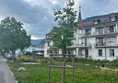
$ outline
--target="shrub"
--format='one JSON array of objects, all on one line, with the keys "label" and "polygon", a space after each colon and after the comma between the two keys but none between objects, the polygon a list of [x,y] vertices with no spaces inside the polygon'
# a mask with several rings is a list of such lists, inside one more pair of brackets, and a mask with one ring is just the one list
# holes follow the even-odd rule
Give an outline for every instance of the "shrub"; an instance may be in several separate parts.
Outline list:
[{"label": "shrub", "polygon": [[101,70],[102,73],[104,74],[108,74],[111,70],[111,69],[106,67],[102,67]]},{"label": "shrub", "polygon": [[31,57],[29,56],[24,56],[26,55],[20,57],[21,62],[22,61],[26,61],[31,60]]},{"label": "shrub", "polygon": [[49,60],[47,58],[43,58],[38,61],[41,63],[46,63],[47,64]]}]

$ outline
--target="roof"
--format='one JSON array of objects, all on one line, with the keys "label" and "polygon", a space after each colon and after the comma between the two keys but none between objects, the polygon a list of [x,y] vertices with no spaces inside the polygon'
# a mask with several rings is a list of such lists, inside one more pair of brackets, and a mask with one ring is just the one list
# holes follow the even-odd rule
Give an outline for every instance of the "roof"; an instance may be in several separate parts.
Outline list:
[{"label": "roof", "polygon": [[80,27],[89,26],[94,25],[95,20],[96,21],[99,21],[101,23],[110,22],[110,18],[113,17],[115,17],[115,15],[118,19],[118,12],[114,13],[112,13],[104,15],[95,16],[84,19],[80,22]]}]

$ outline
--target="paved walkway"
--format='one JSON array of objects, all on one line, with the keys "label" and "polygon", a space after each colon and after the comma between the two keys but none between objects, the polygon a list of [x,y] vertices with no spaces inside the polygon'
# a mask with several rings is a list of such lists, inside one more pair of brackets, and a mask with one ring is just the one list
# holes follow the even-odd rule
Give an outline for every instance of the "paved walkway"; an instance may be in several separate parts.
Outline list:
[{"label": "paved walkway", "polygon": [[0,83],[16,83],[16,82],[13,75],[12,74],[5,60],[1,55],[0,57]]}]

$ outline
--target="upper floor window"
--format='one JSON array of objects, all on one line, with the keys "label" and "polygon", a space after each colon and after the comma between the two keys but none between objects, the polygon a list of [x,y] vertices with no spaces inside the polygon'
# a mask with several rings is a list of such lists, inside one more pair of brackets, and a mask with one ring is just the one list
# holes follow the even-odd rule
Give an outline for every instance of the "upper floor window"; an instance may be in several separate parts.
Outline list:
[{"label": "upper floor window", "polygon": [[115,17],[111,17],[111,21],[115,21]]},{"label": "upper floor window", "polygon": [[79,38],[79,44],[85,44],[85,39],[81,38],[80,40]]},{"label": "upper floor window", "polygon": [[111,33],[114,32],[114,26],[108,26],[107,29],[107,33]]},{"label": "upper floor window", "polygon": [[34,47],[32,50],[33,51],[35,51]]},{"label": "upper floor window", "polygon": [[111,22],[112,21],[115,21],[117,18],[117,16],[114,16],[110,17]]},{"label": "upper floor window", "polygon": [[77,30],[79,31],[79,35],[83,34],[82,33],[82,29]]},{"label": "upper floor window", "polygon": [[97,38],[96,39],[96,46],[104,46],[105,45],[105,41],[104,37],[99,37]]},{"label": "upper floor window", "polygon": [[74,34],[75,37],[77,35],[77,31],[75,29]]},{"label": "upper floor window", "polygon": [[96,27],[97,34],[103,34],[104,32],[104,31],[103,27],[98,27],[97,29]]},{"label": "upper floor window", "polygon": [[116,43],[117,41],[117,37],[115,36],[109,36],[111,37],[106,37],[106,43],[113,44],[111,43]]},{"label": "upper floor window", "polygon": [[85,29],[85,35],[91,35],[91,29]]},{"label": "upper floor window", "polygon": [[100,23],[100,22],[99,18],[98,20],[94,20],[94,24],[96,24]]},{"label": "upper floor window", "polygon": [[95,20],[94,24],[98,24],[97,20],[96,22]]}]

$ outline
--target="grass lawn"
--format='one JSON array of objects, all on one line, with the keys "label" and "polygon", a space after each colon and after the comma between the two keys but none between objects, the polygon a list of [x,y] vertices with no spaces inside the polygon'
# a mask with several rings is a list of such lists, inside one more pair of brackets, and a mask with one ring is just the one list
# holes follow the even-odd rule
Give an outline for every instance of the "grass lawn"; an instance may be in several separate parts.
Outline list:
[{"label": "grass lawn", "polygon": [[[84,60],[77,59],[79,60],[75,62],[75,68],[74,83],[118,83],[118,71],[115,69],[118,69],[118,61],[111,62],[107,62],[107,65],[106,66],[111,69],[106,69],[108,68],[101,70],[99,67],[101,63],[100,61]],[[43,61],[42,63],[38,64],[21,64],[21,62],[17,62],[13,63],[9,62],[8,63],[16,78],[17,81],[18,79],[18,83],[48,83],[48,66],[47,61]],[[51,82],[49,83],[61,83],[61,75],[62,69],[58,68],[52,68],[51,71]],[[65,83],[71,83],[72,77],[72,71],[71,69],[67,69],[66,72],[66,78]],[[26,69],[26,71],[18,72],[19,67],[25,67]],[[54,61],[53,63],[61,64],[63,62],[61,61]],[[69,62],[67,62],[67,64],[72,64]]]}]

